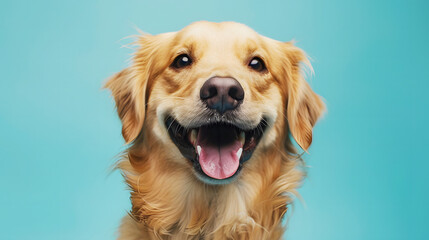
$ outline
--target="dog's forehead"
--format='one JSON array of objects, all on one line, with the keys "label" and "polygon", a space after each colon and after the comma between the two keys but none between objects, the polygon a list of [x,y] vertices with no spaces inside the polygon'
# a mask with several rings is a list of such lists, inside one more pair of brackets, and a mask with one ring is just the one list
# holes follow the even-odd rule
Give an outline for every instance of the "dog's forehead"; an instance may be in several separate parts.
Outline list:
[{"label": "dog's forehead", "polygon": [[212,35],[218,33],[244,34],[251,35],[257,35],[257,34],[254,30],[247,26],[243,24],[234,22],[225,22],[217,23],[213,22],[199,21],[201,22],[196,22],[189,25],[181,30],[180,32],[191,34],[196,34],[205,33],[209,35],[211,33]]},{"label": "dog's forehead", "polygon": [[261,36],[252,29],[243,24],[232,22],[224,22],[218,23],[201,21],[194,23],[177,32],[177,41],[186,45],[193,45],[200,48],[206,48],[214,46],[219,47],[224,49],[229,48],[233,48],[237,49],[241,48],[256,48],[263,45],[263,37]]}]

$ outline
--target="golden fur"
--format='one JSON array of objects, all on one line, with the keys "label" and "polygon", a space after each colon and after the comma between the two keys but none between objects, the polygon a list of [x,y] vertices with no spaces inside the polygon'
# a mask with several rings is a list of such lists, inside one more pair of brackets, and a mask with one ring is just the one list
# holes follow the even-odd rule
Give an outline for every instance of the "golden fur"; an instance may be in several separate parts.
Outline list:
[{"label": "golden fur", "polygon": [[[156,239],[280,239],[283,233],[282,218],[304,175],[300,167],[302,162],[291,143],[289,132],[303,149],[307,150],[312,141],[312,128],[325,108],[323,102],[311,89],[302,76],[301,64],[309,64],[303,51],[289,43],[280,42],[262,36],[242,24],[230,22],[219,23],[197,22],[178,32],[161,34],[155,36],[144,34],[137,39],[139,47],[134,56],[132,65],[112,77],[106,85],[112,92],[123,127],[122,134],[129,147],[118,165],[131,189],[132,212],[125,217],[119,230],[119,240]],[[235,181],[225,185],[212,185],[204,183],[196,177],[188,160],[184,158],[169,137],[163,121],[167,114],[172,115],[184,125],[189,124],[204,108],[199,102],[199,91],[204,81],[214,76],[234,77],[243,87],[247,97],[241,107],[241,122],[254,125],[263,114],[269,116],[269,126],[250,160],[244,164],[242,171]],[[195,64],[188,68],[179,70],[169,67],[175,57],[185,52],[196,59]],[[254,56],[259,56],[265,61],[268,72],[264,73],[252,71],[246,63]]]}]

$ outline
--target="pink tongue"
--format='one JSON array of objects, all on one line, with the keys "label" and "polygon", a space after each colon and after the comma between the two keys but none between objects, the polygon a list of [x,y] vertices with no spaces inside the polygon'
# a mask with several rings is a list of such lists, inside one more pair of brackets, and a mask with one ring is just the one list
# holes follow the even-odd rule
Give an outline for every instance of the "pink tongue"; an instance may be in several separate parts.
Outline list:
[{"label": "pink tongue", "polygon": [[[243,147],[240,141],[239,142],[235,133],[229,132],[225,134],[228,136],[219,136],[226,133],[222,132],[224,131],[216,132],[208,129],[200,128],[196,142],[196,146],[201,146],[201,151],[199,155],[199,162],[201,166],[204,173],[213,178],[218,179],[224,179],[232,176],[237,170],[239,166],[239,158],[237,155],[238,150]],[[217,138],[217,144],[207,140],[208,136],[213,139],[213,134],[218,136],[214,137],[215,141]],[[223,143],[222,140],[224,138],[229,139],[227,143]]]}]

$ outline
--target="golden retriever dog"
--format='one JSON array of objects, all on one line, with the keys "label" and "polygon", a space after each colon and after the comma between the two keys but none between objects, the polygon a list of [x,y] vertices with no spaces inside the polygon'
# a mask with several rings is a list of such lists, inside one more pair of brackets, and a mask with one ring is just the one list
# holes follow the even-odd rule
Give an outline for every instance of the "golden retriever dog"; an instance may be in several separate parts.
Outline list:
[{"label": "golden retriever dog", "polygon": [[302,66],[311,67],[303,51],[288,42],[281,42],[260,35],[245,25],[232,22],[196,22],[177,32],[154,35],[142,34],[137,41],[138,46],[131,65],[109,79],[105,86],[112,92],[122,125],[122,134],[128,147],[118,164],[131,191],[132,211],[123,220],[119,230],[119,240],[153,239],[256,239],[280,239],[284,231],[282,219],[304,175],[300,156],[291,143],[291,136],[305,152],[312,142],[312,129],[325,107],[319,96],[314,93],[303,77]]}]

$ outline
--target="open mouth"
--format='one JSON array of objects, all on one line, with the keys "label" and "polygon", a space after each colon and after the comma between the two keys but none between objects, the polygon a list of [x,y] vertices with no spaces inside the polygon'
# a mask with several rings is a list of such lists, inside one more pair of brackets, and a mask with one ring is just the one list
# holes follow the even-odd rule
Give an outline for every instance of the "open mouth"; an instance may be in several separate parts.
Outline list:
[{"label": "open mouth", "polygon": [[264,119],[254,128],[250,130],[244,130],[230,123],[225,123],[221,122],[187,128],[178,123],[178,121],[171,117],[167,117],[165,123],[170,137],[185,158],[189,159],[192,163],[196,172],[200,175],[199,177],[212,183],[221,183],[231,179],[238,174],[241,169],[244,162],[250,159],[266,128]]}]

